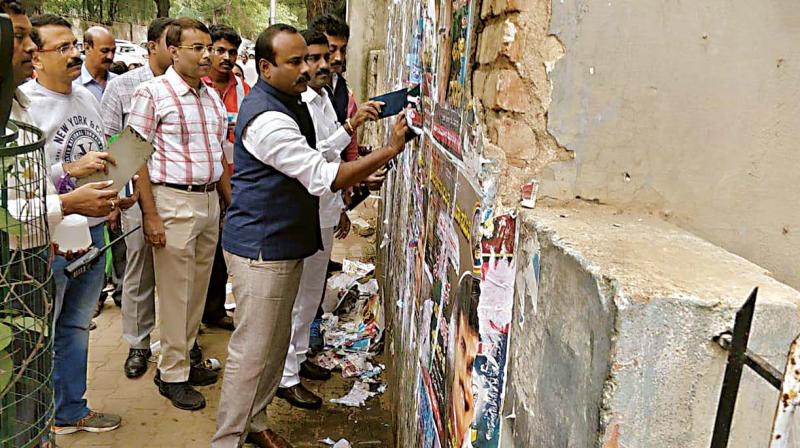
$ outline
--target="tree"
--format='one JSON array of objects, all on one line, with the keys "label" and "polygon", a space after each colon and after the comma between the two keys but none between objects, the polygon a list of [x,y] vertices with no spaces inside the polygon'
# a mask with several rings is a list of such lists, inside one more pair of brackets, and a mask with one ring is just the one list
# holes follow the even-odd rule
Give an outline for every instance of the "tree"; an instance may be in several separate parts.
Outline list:
[{"label": "tree", "polygon": [[307,23],[311,23],[313,19],[321,15],[330,14],[336,15],[343,19],[345,18],[346,10],[346,0],[305,0],[306,2]]},{"label": "tree", "polygon": [[170,0],[154,0],[156,5],[157,11],[156,17],[169,17],[170,5]]}]

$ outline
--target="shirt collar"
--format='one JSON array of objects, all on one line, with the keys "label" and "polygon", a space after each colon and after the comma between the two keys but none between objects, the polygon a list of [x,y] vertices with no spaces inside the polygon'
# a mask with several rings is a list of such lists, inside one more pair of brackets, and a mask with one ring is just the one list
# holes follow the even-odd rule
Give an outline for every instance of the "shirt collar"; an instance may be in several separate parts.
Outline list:
[{"label": "shirt collar", "polygon": [[[174,69],[173,66],[170,66],[164,75],[166,79],[173,88],[178,95],[182,96],[192,91],[192,89],[180,76]],[[204,82],[201,81],[199,84],[198,91],[198,96],[207,88]]]},{"label": "shirt collar", "polygon": [[21,108],[26,110],[30,107],[31,103],[30,99],[28,97],[21,89],[17,88],[15,91],[14,95],[17,102],[21,107]]},{"label": "shirt collar", "polygon": [[301,97],[303,101],[310,104],[321,99],[325,99],[327,96],[327,91],[323,88],[321,94],[318,94],[315,90],[310,87],[308,87],[306,91],[301,94]]},{"label": "shirt collar", "polygon": [[[237,78],[231,70],[229,76],[228,82],[223,92],[218,92],[222,98],[228,92],[231,88],[235,89],[238,82]],[[215,85],[213,81],[210,76],[206,76],[201,79],[202,83],[211,88],[215,89]]]},{"label": "shirt collar", "polygon": [[[86,85],[92,83],[92,82],[97,83],[97,82],[92,76],[86,67],[85,61],[81,67],[81,72],[80,81],[81,85]],[[106,81],[109,81],[118,75],[115,74],[108,71],[106,73]]]}]

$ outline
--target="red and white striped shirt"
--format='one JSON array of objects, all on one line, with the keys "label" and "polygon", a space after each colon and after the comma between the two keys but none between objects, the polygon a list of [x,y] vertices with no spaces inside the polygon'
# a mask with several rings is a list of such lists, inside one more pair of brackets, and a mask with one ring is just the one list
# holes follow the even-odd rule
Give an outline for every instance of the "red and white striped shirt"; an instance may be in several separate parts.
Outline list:
[{"label": "red and white striped shirt", "polygon": [[200,185],[218,181],[223,173],[222,160],[223,153],[222,144],[226,137],[227,117],[225,106],[217,93],[203,84],[196,90],[192,88],[170,67],[165,74],[143,84],[134,93],[132,105],[127,124],[153,144],[156,150],[148,164],[150,178],[153,183],[171,183],[185,185]]}]

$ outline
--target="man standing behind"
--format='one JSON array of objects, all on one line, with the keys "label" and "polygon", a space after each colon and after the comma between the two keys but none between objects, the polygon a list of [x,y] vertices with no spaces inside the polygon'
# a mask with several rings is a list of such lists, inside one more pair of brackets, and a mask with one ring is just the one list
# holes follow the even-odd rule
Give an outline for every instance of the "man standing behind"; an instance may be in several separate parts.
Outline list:
[{"label": "man standing behind", "polygon": [[[291,337],[280,386],[276,395],[297,407],[317,410],[323,401],[300,382],[300,377],[315,380],[325,380],[331,377],[331,372],[307,360],[309,345],[310,327],[323,296],[327,267],[333,244],[334,232],[338,238],[345,238],[349,230],[350,224],[340,193],[326,192],[319,197],[319,216],[323,249],[304,259],[300,285],[293,308]],[[330,56],[327,37],[320,31],[308,30],[303,35],[308,47],[307,61],[309,77],[308,88],[302,95],[302,100],[307,104],[313,123],[317,141],[316,148],[328,162],[341,162],[341,152],[350,143],[352,134],[367,120],[377,120],[381,103],[369,102],[363,105],[346,126],[340,126],[326,89],[330,82],[331,72],[328,62]]]},{"label": "man standing behind", "polygon": [[[129,378],[139,377],[146,372],[150,355],[150,335],[155,326],[155,282],[152,249],[145,241],[143,229],[139,229],[125,238],[126,250],[126,266],[124,276],[122,296],[122,319],[123,335],[130,348],[124,367],[125,375]],[[102,114],[107,138],[120,133],[127,124],[132,105],[134,91],[140,85],[164,73],[172,64],[172,58],[166,43],[166,31],[174,19],[170,18],[158,18],[153,20],[148,28],[148,40],[147,47],[149,58],[146,65],[116,78],[109,82],[102,100]],[[142,213],[138,204],[122,213],[122,227],[125,232],[142,224]],[[166,296],[167,291],[163,291],[161,295]]]},{"label": "man standing behind", "polygon": [[105,89],[109,81],[118,76],[109,70],[114,58],[116,49],[114,36],[105,28],[100,26],[94,26],[84,31],[83,42],[85,50],[85,59],[81,69],[80,77],[74,83],[78,85],[82,85],[88,89],[100,103]]},{"label": "man standing behind", "polygon": [[[234,128],[240,105],[250,91],[249,87],[232,72],[238,56],[238,49],[241,44],[241,38],[233,28],[225,25],[214,25],[210,29],[212,43],[211,68],[208,77],[203,78],[203,82],[210,88],[214,88],[223,100],[227,112],[228,132],[224,147],[226,158],[231,169],[233,168],[233,148]],[[224,308],[228,275],[220,242],[217,246],[202,320],[207,325],[214,326],[233,331],[233,321]],[[221,218],[225,219],[223,210]]]},{"label": "man standing behind", "polygon": [[[313,20],[308,29],[323,32],[329,41],[330,65],[332,72],[330,87],[330,99],[333,105],[339,122],[344,123],[355,114],[357,103],[353,94],[351,93],[344,75],[347,65],[347,48],[350,35],[349,25],[335,16],[328,13]],[[355,134],[342,157],[345,161],[355,160],[358,156],[358,141],[357,134]]]},{"label": "man standing behind", "polygon": [[[81,86],[73,87],[73,82],[80,74],[81,60],[69,22],[58,16],[46,14],[33,19],[34,41],[38,48],[33,57],[33,64],[38,74],[37,78],[20,87],[31,100],[29,111],[36,124],[45,133],[50,176],[61,192],[74,188],[74,180],[105,169],[107,162],[113,162],[105,150],[104,133],[97,100],[90,92]],[[89,409],[85,399],[89,327],[96,302],[103,285],[103,265],[99,263],[77,278],[69,280],[62,272],[67,262],[63,256],[57,256],[53,265],[56,288],[54,320],[54,356],[53,377],[55,389],[55,434],[67,434],[81,430],[100,432],[117,429],[122,419],[115,415],[97,413]],[[102,247],[103,218],[89,218],[92,245]],[[117,201],[110,199],[112,208],[127,205],[126,200]]]},{"label": "man standing behind", "polygon": [[[111,80],[118,76],[109,70],[113,61],[116,49],[114,37],[107,29],[101,26],[93,26],[85,31],[83,36],[85,52],[85,59],[81,68],[81,76],[73,82],[74,86],[83,86],[92,93],[100,104],[105,88]],[[108,280],[114,285],[113,298],[119,302],[122,292],[123,275],[125,270],[125,243],[118,243],[111,248],[112,266],[112,277]],[[105,225],[109,238],[113,239],[121,235],[119,228],[119,209],[109,216]],[[106,298],[105,288],[100,294],[95,315],[100,313]]]},{"label": "man standing behind", "polygon": [[213,447],[239,447],[243,440],[261,447],[290,447],[289,442],[267,428],[266,409],[278,388],[290,338],[292,309],[300,282],[304,258],[324,249],[320,231],[319,196],[346,188],[362,180],[403,150],[407,127],[403,113],[395,120],[390,145],[354,162],[346,163],[329,162],[315,149],[317,142],[314,126],[308,108],[300,96],[307,88],[310,77],[305,59],[308,53],[304,38],[291,25],[272,25],[257,38],[255,60],[261,77],[244,102],[238,118],[234,148],[236,171],[233,180],[235,192],[223,232],[223,247],[233,279],[233,288],[237,303],[235,318],[237,326],[230,339]]},{"label": "man standing behind", "polygon": [[223,103],[214,90],[206,87],[201,80],[210,68],[211,37],[208,28],[199,21],[185,17],[174,20],[165,37],[174,63],[166,73],[140,86],[135,92],[128,125],[154,145],[156,151],[137,181],[143,218],[145,238],[153,247],[156,289],[161,293],[158,312],[161,340],[161,356],[155,380],[161,394],[170,399],[173,405],[181,409],[196,410],[205,407],[205,398],[192,386],[205,386],[217,382],[217,372],[190,364],[190,350],[197,337],[219,231],[220,204],[218,190],[227,205],[230,201],[230,181],[222,147],[226,137],[226,113]]}]

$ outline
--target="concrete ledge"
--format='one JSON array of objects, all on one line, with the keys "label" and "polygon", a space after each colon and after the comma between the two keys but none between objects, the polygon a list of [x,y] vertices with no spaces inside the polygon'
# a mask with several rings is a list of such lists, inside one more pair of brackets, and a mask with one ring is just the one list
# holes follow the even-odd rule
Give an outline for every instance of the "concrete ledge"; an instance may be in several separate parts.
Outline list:
[{"label": "concrete ledge", "polygon": [[[708,447],[727,355],[710,338],[732,326],[733,316],[755,285],[761,288],[749,347],[783,371],[789,344],[800,332],[800,293],[772,278],[766,270],[672,225],[646,215],[620,214],[608,207],[578,202],[566,205],[546,204],[535,210],[523,212],[517,261],[519,269],[510,352],[511,358],[505,412],[508,417],[504,433],[505,446],[570,447]],[[767,446],[778,393],[756,375],[746,372],[742,382],[730,447]]]}]

